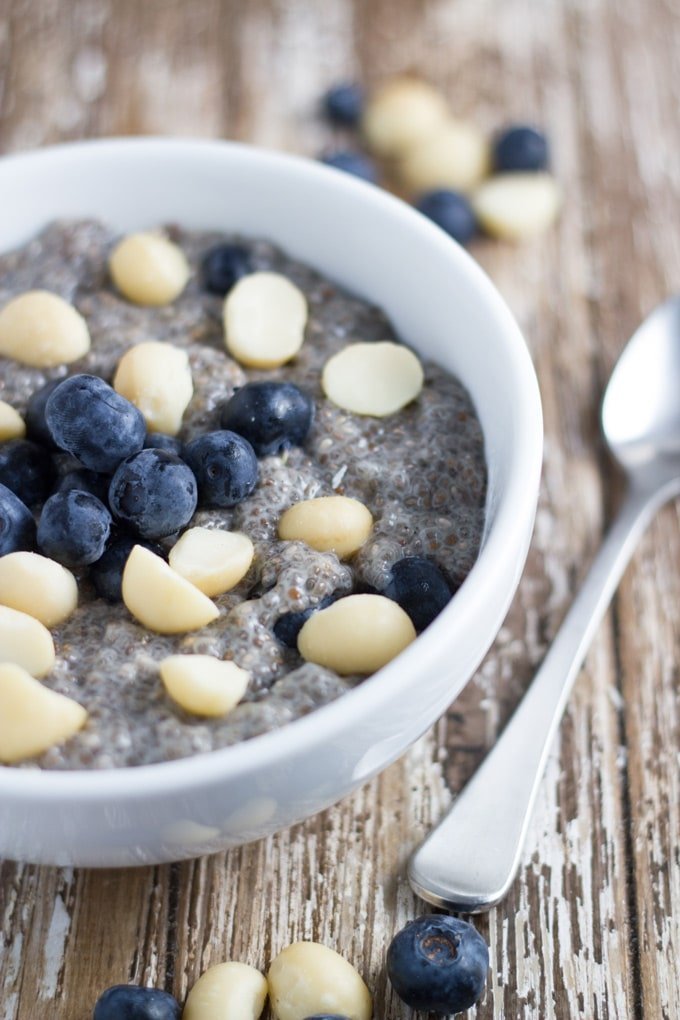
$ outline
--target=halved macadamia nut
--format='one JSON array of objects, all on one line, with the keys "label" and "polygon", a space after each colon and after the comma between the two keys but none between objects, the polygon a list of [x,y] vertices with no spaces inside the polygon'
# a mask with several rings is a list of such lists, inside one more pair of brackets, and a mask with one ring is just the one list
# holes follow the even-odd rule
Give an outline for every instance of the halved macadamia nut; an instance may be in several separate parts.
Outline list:
[{"label": "halved macadamia nut", "polygon": [[273,368],[284,364],[294,357],[303,344],[308,311],[305,295],[286,276],[273,272],[257,272],[242,277],[228,293],[224,305],[225,344],[230,354],[243,365],[261,368]]},{"label": "halved macadamia nut", "polygon": [[477,185],[489,173],[490,159],[489,144],[482,133],[473,125],[463,121],[450,120],[436,128],[432,135],[408,152],[399,166],[399,177],[406,189],[415,194],[441,188],[468,191]]},{"label": "halved macadamia nut", "polygon": [[114,389],[138,408],[144,416],[149,431],[175,435],[181,427],[183,414],[193,395],[192,376],[187,352],[167,342],[153,341],[144,341],[129,349],[119,361],[113,383]]},{"label": "halved macadamia nut", "polygon": [[368,988],[355,968],[335,951],[320,943],[301,941],[292,944],[281,951],[271,964],[267,977],[272,1009],[277,1020],[300,1020],[318,1014],[343,1016],[351,1020],[372,1020],[372,1000]]},{"label": "halved macadamia nut", "polygon": [[126,236],[114,248],[109,259],[109,268],[115,286],[127,300],[142,306],[162,306],[170,303],[178,297],[185,287],[190,275],[189,265],[182,249],[158,232],[141,232]]},{"label": "halved macadamia nut", "polygon": [[122,594],[123,602],[135,619],[150,630],[163,634],[185,633],[207,625],[219,616],[219,609],[199,589],[179,575],[161,558],[142,546],[135,545],[126,562],[122,579]]},{"label": "halved macadamia nut", "polygon": [[87,718],[87,711],[75,701],[46,687],[17,664],[2,662],[0,666],[0,761],[9,764],[24,760],[40,754],[70,738],[83,726]]},{"label": "halved macadamia nut", "polygon": [[231,661],[225,661],[209,655],[184,654],[170,656],[161,661],[159,666],[161,678],[168,695],[183,709],[192,714],[211,717],[220,717],[231,711],[243,697],[249,682],[249,674]]},{"label": "halved macadamia nut", "polygon": [[26,433],[26,426],[24,421],[20,414],[9,404],[4,401],[0,401],[0,441],[23,438]]},{"label": "halved macadamia nut", "polygon": [[211,598],[227,592],[237,585],[248,572],[254,555],[253,543],[246,535],[221,529],[196,527],[186,530],[170,551],[169,560],[171,568]]},{"label": "halved macadamia nut", "polygon": [[423,370],[419,360],[413,352],[403,345],[388,341],[375,342],[361,342],[348,345],[327,361],[322,372],[322,388],[328,399],[345,410],[362,415],[381,417],[396,413],[417,397],[422,389],[424,378]]},{"label": "halved macadamia nut", "polygon": [[67,619],[77,607],[78,595],[77,583],[73,574],[59,563],[36,553],[19,551],[0,557],[0,604],[14,609],[33,617],[49,628],[53,627]]},{"label": "halved macadamia nut", "polygon": [[416,78],[402,77],[391,80],[376,93],[367,105],[362,121],[362,132],[371,150],[379,156],[390,158],[402,156],[432,134],[448,118],[448,106],[443,96],[430,85]]},{"label": "halved macadamia nut", "polygon": [[561,205],[561,191],[557,180],[548,173],[523,173],[511,172],[492,177],[477,190],[472,199],[473,209],[482,228],[491,236],[511,241],[520,241],[544,232],[554,223]]},{"label": "halved macadamia nut", "polygon": [[[189,993],[182,1016],[182,1020],[258,1020],[263,1011],[268,991],[267,981],[263,974],[255,968],[239,962],[227,962],[210,967],[198,980]],[[303,1014],[299,1014],[298,1020],[302,1018]]]},{"label": "halved macadamia nut", "polygon": [[86,321],[73,306],[56,294],[43,290],[32,290],[19,295],[8,302],[0,311],[0,355],[13,359],[23,364],[35,367],[51,367],[72,362],[84,356],[90,350],[90,335]]},{"label": "halved macadamia nut", "polygon": [[289,508],[280,518],[278,532],[281,540],[300,540],[318,551],[333,551],[341,558],[350,557],[367,541],[373,526],[373,517],[367,507],[356,499],[342,496],[327,496],[302,501]]},{"label": "halved macadamia nut", "polygon": [[50,672],[55,660],[55,649],[51,634],[41,622],[28,614],[6,606],[0,606],[0,662],[12,663],[21,667],[34,677],[41,677]]},{"label": "halved macadamia nut", "polygon": [[341,675],[370,674],[380,669],[402,652],[416,637],[415,629],[409,617],[397,603],[381,595],[359,594],[342,598],[327,608],[316,612],[302,627],[298,636],[298,650],[304,659],[333,670]]}]

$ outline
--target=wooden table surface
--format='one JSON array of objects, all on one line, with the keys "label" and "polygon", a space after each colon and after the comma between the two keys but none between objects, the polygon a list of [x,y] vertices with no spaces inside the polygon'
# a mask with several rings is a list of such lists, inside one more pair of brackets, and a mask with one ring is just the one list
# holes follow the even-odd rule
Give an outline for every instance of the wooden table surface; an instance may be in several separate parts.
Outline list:
[{"label": "wooden table surface", "polygon": [[[316,938],[338,949],[359,968],[374,993],[376,1019],[397,1020],[413,1015],[392,995],[384,971],[385,948],[395,931],[423,909],[404,878],[406,858],[473,771],[518,702],[557,627],[619,501],[622,486],[598,439],[597,410],[604,383],[628,335],[655,303],[680,287],[680,8],[676,0],[296,0],[145,0],[0,0],[0,150],[7,152],[85,136],[151,133],[230,137],[313,155],[334,139],[315,113],[318,95],[336,80],[356,77],[369,85],[405,68],[419,70],[445,90],[455,112],[491,130],[511,118],[537,121],[550,135],[566,201],[560,223],[550,234],[520,248],[480,241],[471,249],[507,299],[528,338],[540,381],[545,413],[545,466],[534,540],[519,592],[492,652],[449,713],[409,754],[349,800],[302,825],[243,849],[183,864],[126,871],[77,871],[0,863],[0,1019],[5,1020],[86,1020],[99,991],[117,981],[154,984],[182,997],[206,966],[232,957],[264,968],[279,949],[296,938]],[[488,991],[470,1018],[673,1020],[680,1016],[680,709],[678,694],[680,528],[677,503],[661,512],[635,557],[587,659],[549,763],[517,881],[504,904],[476,923],[492,947]]]}]

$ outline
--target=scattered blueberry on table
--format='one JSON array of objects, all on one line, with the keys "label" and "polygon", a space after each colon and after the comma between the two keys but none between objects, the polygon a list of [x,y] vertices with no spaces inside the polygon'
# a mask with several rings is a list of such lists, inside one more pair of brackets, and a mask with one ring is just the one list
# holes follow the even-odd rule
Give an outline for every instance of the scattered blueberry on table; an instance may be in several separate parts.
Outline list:
[{"label": "scattered blueberry on table", "polygon": [[140,536],[149,539],[156,539],[174,534],[187,525],[195,512],[198,498],[198,490],[193,471],[186,463],[174,454],[158,448],[147,448],[123,460],[115,471],[109,487],[109,504],[116,518],[124,523]]},{"label": "scattered blueberry on table", "polygon": [[203,434],[185,446],[185,457],[197,480],[200,506],[228,508],[242,502],[254,489],[258,479],[258,466],[255,453],[250,443],[240,435],[227,429]]},{"label": "scattered blueberry on table", "polygon": [[444,189],[424,193],[416,202],[416,208],[459,243],[463,245],[467,244],[475,234],[477,230],[476,218],[469,200],[461,193]]},{"label": "scattered blueberry on table", "polygon": [[322,163],[328,166],[342,171],[373,184],[377,183],[377,171],[374,163],[370,158],[358,152],[346,150],[342,150],[325,154],[321,159]]},{"label": "scattered blueberry on table", "polygon": [[93,1020],[180,1020],[182,1009],[177,1000],[165,991],[132,985],[116,985],[106,990],[98,999],[93,1011]]},{"label": "scattered blueberry on table", "polygon": [[399,560],[392,566],[387,584],[382,593],[399,604],[409,616],[418,634],[425,629],[447,605],[453,594],[450,584],[436,563],[426,558],[417,556],[408,556]]},{"label": "scattered blueberry on table", "polygon": [[446,915],[424,915],[408,923],[392,940],[387,952],[387,973],[397,995],[413,1009],[449,1015],[469,1009],[482,996],[489,966],[489,952],[485,941],[472,925],[460,919]]},{"label": "scattered blueberry on table", "polygon": [[356,83],[341,83],[329,89],[323,98],[323,110],[328,120],[335,125],[345,127],[356,127],[359,123],[363,114],[364,102],[364,90]]},{"label": "scattered blueberry on table", "polygon": [[303,444],[311,426],[314,415],[314,400],[294,384],[287,382],[265,381],[248,383],[238,389],[230,399],[223,405],[220,418],[222,428],[237,433],[250,443],[258,457],[279,453],[292,446]]},{"label": "scattered blueberry on table", "polygon": [[120,395],[101,378],[87,374],[79,374],[66,378],[50,395],[45,406],[45,417],[50,434],[57,447],[71,454],[85,467],[101,473],[112,473],[123,459],[141,450],[146,433],[145,418],[134,405]]},{"label": "scattered blueberry on table", "polygon": [[513,125],[501,131],[495,139],[493,154],[493,162],[495,169],[499,172],[510,172],[519,171],[528,172],[545,170],[549,162],[549,150],[546,136],[536,128],[526,125]]},{"label": "scattered blueberry on table", "polygon": [[16,494],[23,503],[32,508],[43,502],[51,489],[55,473],[50,454],[41,446],[30,440],[16,439],[0,444],[0,482]]},{"label": "scattered blueberry on table", "polygon": [[97,497],[86,491],[72,489],[55,493],[44,504],[39,520],[37,532],[37,544],[43,554],[69,568],[89,565],[99,559],[104,553],[111,529],[112,519],[108,509]]},{"label": "scattered blueberry on table", "polygon": [[8,487],[0,483],[0,556],[19,551],[30,551],[35,547],[36,528],[33,516],[28,508]]},{"label": "scattered blueberry on table", "polygon": [[234,244],[220,244],[209,250],[202,261],[202,276],[205,289],[219,296],[225,296],[238,280],[253,271],[250,252],[245,246]]}]

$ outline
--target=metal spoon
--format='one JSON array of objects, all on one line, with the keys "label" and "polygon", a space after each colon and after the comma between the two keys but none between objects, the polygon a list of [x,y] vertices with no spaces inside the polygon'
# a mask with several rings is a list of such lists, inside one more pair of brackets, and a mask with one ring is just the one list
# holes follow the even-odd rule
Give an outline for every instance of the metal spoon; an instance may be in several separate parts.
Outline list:
[{"label": "metal spoon", "polygon": [[580,590],[533,681],[499,739],[445,817],[411,857],[408,877],[415,892],[422,898],[443,908],[473,913],[489,910],[504,898],[514,880],[534,803],[549,751],[570,692],[591,641],[639,539],[658,509],[680,491],[680,294],[656,308],[633,335],[615,367],[604,396],[601,418],[603,434],[611,452],[627,475],[627,495]]}]

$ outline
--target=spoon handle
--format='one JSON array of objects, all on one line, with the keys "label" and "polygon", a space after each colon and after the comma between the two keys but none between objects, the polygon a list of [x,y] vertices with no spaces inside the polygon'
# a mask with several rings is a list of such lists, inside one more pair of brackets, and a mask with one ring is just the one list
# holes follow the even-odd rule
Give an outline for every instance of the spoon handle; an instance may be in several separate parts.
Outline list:
[{"label": "spoon handle", "polygon": [[473,913],[488,910],[504,898],[515,876],[535,799],[550,748],[572,687],[587,650],[642,532],[668,494],[632,487],[627,496],[592,565],[589,572],[537,674],[500,737],[442,821],[415,852],[409,863],[409,880],[415,892],[430,903],[449,909]]}]

